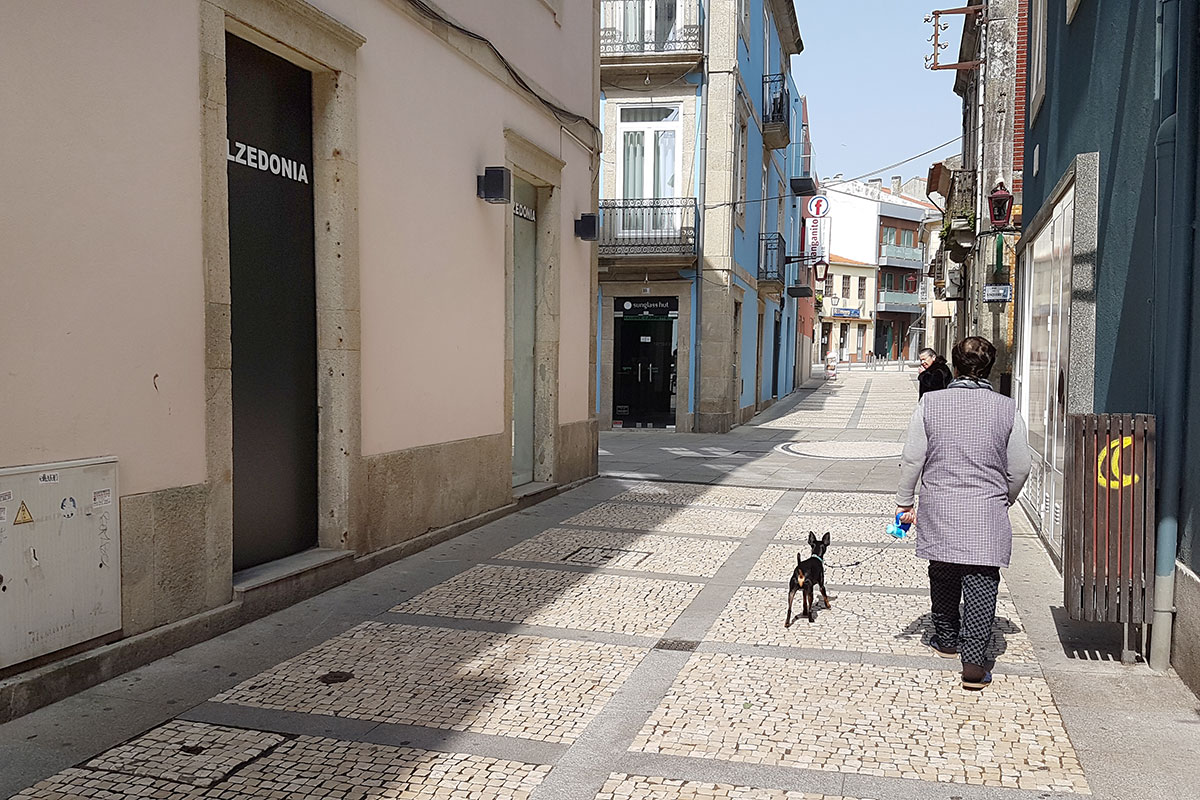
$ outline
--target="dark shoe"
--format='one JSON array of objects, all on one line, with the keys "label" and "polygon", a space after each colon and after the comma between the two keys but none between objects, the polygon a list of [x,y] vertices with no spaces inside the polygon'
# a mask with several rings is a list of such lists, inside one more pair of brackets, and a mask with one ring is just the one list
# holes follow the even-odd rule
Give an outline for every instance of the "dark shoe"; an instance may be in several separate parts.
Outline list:
[{"label": "dark shoe", "polygon": [[992,682],[992,674],[983,667],[979,665],[969,664],[964,664],[962,674],[962,685],[964,689],[975,690],[981,690],[987,686]]},{"label": "dark shoe", "polygon": [[949,659],[952,658],[957,658],[959,654],[958,649],[953,647],[944,647],[936,635],[933,635],[930,640],[929,645],[936,655]]}]

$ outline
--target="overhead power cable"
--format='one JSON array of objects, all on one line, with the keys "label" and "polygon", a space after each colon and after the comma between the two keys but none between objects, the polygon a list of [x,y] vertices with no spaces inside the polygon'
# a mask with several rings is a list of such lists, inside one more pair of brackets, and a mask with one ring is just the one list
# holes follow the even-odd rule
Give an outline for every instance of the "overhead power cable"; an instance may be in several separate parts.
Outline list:
[{"label": "overhead power cable", "polygon": [[[847,183],[851,183],[884,171],[891,169],[927,155],[955,143],[962,139],[962,134],[941,144],[898,162],[882,167],[852,178],[822,183],[822,191]],[[789,198],[795,198],[794,194],[780,197],[770,197],[723,202],[704,205],[704,210],[710,210],[730,206],[745,205]]]},{"label": "overhead power cable", "polygon": [[411,5],[423,15],[452,29],[469,38],[484,44],[491,51],[504,67],[514,82],[548,109],[562,122],[573,123],[585,122],[597,136],[602,136],[602,130],[587,117],[573,112],[554,103],[537,92],[489,39],[454,22],[421,0],[407,0]]},{"label": "overhead power cable", "polygon": [[946,142],[898,162],[867,172],[855,177],[826,183],[825,186],[835,186],[844,183],[851,183],[903,165],[918,158],[928,155],[961,140],[962,136],[961,134]]}]

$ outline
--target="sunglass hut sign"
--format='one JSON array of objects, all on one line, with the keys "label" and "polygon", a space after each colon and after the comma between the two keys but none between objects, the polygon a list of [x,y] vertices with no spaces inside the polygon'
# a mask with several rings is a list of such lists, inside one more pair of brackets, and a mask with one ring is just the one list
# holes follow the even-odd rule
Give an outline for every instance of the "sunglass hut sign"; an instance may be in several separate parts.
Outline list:
[{"label": "sunglass hut sign", "polygon": [[227,160],[291,179],[306,184],[310,183],[306,165],[302,162],[284,157],[243,143],[227,140]]}]

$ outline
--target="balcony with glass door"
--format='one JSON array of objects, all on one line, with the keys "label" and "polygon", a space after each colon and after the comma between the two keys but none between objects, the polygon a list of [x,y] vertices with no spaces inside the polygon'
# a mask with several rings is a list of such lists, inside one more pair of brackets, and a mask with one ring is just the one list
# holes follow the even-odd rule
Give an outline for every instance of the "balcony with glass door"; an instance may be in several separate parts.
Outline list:
[{"label": "balcony with glass door", "polygon": [[807,125],[801,125],[801,140],[790,145],[788,150],[789,178],[790,187],[793,194],[804,197],[816,194],[819,188],[818,180],[814,167],[814,161],[812,145],[808,138]]},{"label": "balcony with glass door", "polygon": [[916,314],[921,313],[920,295],[916,288],[911,291],[892,290],[886,289],[880,290],[878,294],[877,310],[881,312],[890,312]]},{"label": "balcony with glass door", "polygon": [[621,106],[618,127],[619,143],[616,197],[600,199],[599,257],[610,270],[625,265],[644,271],[656,268],[675,269],[695,261],[698,250],[699,208],[695,197],[680,196],[682,160],[680,149],[679,106]]},{"label": "balcony with glass door", "polygon": [[790,95],[786,74],[774,74],[763,76],[763,96],[762,117],[764,146],[770,149],[784,149],[790,144]]},{"label": "balcony with glass door", "polygon": [[917,240],[917,231],[903,228],[889,219],[885,219],[882,223],[880,235],[879,267],[896,267],[923,271],[925,267],[925,251]]},{"label": "balcony with glass door", "polygon": [[703,15],[700,0],[601,0],[600,45],[602,69],[607,72],[634,69],[649,73],[659,70],[669,71],[682,65],[698,63],[703,53]]}]

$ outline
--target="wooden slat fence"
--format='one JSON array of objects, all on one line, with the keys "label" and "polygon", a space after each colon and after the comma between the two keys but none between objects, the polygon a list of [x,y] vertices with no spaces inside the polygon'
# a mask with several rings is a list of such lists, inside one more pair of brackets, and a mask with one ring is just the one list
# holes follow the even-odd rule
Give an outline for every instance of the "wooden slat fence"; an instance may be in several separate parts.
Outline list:
[{"label": "wooden slat fence", "polygon": [[1071,619],[1141,624],[1149,622],[1153,612],[1155,545],[1155,418],[1150,415],[1089,414],[1069,416],[1065,472],[1063,563],[1065,606]]}]

